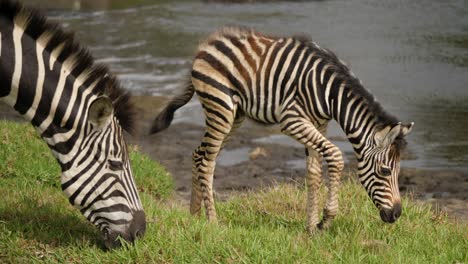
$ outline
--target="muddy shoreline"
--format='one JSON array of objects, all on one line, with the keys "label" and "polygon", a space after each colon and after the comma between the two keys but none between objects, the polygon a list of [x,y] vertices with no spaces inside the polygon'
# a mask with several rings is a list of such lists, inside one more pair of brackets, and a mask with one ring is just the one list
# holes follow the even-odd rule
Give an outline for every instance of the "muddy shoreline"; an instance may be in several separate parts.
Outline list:
[{"label": "muddy shoreline", "polygon": [[[266,142],[257,139],[279,134],[278,127],[266,127],[247,121],[231,138],[225,147],[217,163],[215,175],[214,186],[217,199],[226,199],[233,193],[241,191],[250,191],[284,182],[303,184],[305,172],[305,156],[304,149],[299,145],[287,145],[275,140]],[[187,203],[190,195],[191,173],[191,153],[199,145],[203,130],[203,125],[180,122],[176,122],[166,130],[155,135],[146,135],[152,120],[164,104],[166,98],[136,96],[134,100],[137,107],[136,130],[133,136],[129,136],[129,143],[138,145],[140,150],[162,164],[174,176],[176,196],[182,203]],[[468,223],[468,172],[452,170],[430,170],[402,167],[399,182],[403,195],[411,195],[419,201],[432,204],[438,210],[446,211],[449,216]],[[355,176],[356,163],[352,152],[344,152],[346,162],[343,179]],[[0,104],[0,119],[21,120],[19,116],[4,105]],[[410,158],[410,155],[403,155],[403,159]],[[338,137],[335,141],[346,140]],[[230,157],[237,157],[233,161]]]}]

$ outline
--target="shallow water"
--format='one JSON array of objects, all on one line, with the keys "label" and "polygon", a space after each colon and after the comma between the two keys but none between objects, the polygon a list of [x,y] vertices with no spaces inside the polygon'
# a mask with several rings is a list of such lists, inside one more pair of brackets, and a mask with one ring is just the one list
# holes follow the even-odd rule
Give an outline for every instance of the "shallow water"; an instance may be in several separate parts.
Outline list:
[{"label": "shallow water", "polygon": [[[403,166],[434,169],[447,168],[468,171],[468,7],[463,0],[438,1],[434,0],[386,0],[382,1],[352,0],[290,2],[276,2],[253,4],[219,4],[194,1],[119,1],[51,0],[41,1],[27,0],[29,4],[38,5],[47,10],[48,15],[76,32],[78,39],[90,46],[92,53],[119,75],[125,87],[138,95],[165,96],[175,94],[185,79],[189,69],[191,58],[198,42],[210,32],[224,25],[243,25],[274,34],[294,34],[303,33],[310,36],[320,45],[336,52],[340,58],[348,62],[353,71],[382,103],[386,109],[403,120],[416,122],[414,130],[409,139],[408,150],[412,159],[403,162]],[[176,122],[187,121],[203,125],[200,107],[195,100],[176,114]],[[333,137],[342,135],[336,125],[328,131]],[[347,152],[351,145],[340,143]]]}]

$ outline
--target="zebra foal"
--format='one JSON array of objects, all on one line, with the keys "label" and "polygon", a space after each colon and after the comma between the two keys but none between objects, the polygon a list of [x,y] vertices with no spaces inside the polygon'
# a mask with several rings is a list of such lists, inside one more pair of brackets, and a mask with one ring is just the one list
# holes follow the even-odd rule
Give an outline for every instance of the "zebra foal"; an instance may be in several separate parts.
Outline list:
[{"label": "zebra foal", "polygon": [[23,7],[14,1],[0,0],[0,100],[13,108],[34,126],[51,150],[61,167],[61,187],[72,205],[78,208],[85,217],[102,231],[105,247],[112,248],[119,246],[118,236],[130,242],[144,234],[146,226],[145,216],[133,177],[129,161],[128,151],[123,136],[123,128],[130,131],[132,124],[132,110],[128,94],[121,89],[116,79],[104,66],[95,64],[87,50],[77,44],[71,35],[63,32],[58,25],[49,22],[37,11]]},{"label": "zebra foal", "polygon": [[[405,144],[404,137],[411,131],[413,123],[403,124],[387,113],[343,63],[329,50],[323,49],[305,37],[271,37],[248,29],[236,28],[224,28],[208,37],[199,47],[193,62],[190,81],[184,94],[173,99],[154,121],[150,132],[155,133],[168,127],[176,110],[188,102],[196,91],[206,117],[206,129],[201,144],[193,153],[193,170],[191,204],[191,213],[199,214],[203,200],[205,206],[207,219],[217,221],[212,189],[215,160],[227,138],[248,117],[263,124],[279,124],[283,133],[292,137],[305,146],[307,155],[307,227],[309,231],[328,226],[338,212],[338,187],[344,163],[340,150],[324,136],[328,122],[333,119],[340,125],[353,146],[358,162],[359,179],[380,212],[381,219],[386,222],[394,222],[402,214],[398,182],[400,150]],[[317,195],[322,175],[322,158],[327,162],[329,177],[328,195],[321,222],[319,216]]]}]

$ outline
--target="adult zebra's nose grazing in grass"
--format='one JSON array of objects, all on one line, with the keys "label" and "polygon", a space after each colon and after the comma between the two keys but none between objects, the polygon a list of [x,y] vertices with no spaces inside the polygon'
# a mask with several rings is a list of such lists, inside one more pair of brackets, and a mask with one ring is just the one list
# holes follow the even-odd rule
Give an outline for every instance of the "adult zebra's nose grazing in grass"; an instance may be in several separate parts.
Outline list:
[{"label": "adult zebra's nose grazing in grass", "polygon": [[[383,222],[393,222],[402,214],[398,184],[400,150],[405,144],[404,138],[411,130],[413,124],[403,124],[387,113],[344,64],[329,50],[321,48],[309,39],[302,37],[272,37],[246,29],[226,28],[211,35],[198,49],[191,72],[191,80],[184,94],[172,100],[154,121],[151,132],[155,133],[168,127],[176,110],[188,102],[196,91],[201,102],[206,118],[206,129],[201,144],[193,153],[193,168],[191,210],[192,214],[199,214],[203,200],[208,220],[216,220],[212,189],[215,160],[229,135],[248,117],[258,122],[268,124],[279,124],[283,132],[306,146],[307,158],[308,213],[307,226],[310,231],[327,226],[338,212],[338,187],[344,163],[340,150],[324,136],[328,122],[333,119],[340,125],[354,148],[358,161],[358,172],[360,180],[380,212]],[[322,175],[322,157],[328,165],[329,189],[322,222],[319,221],[318,201],[317,197]]]},{"label": "adult zebra's nose grazing in grass", "polygon": [[129,94],[123,91],[116,80],[104,66],[95,64],[87,51],[76,43],[71,35],[63,32],[58,25],[49,22],[37,12],[23,7],[12,1],[0,0],[0,100],[13,108],[34,125],[53,153],[62,168],[61,184],[63,190],[72,205],[78,208],[85,217],[102,231],[106,247],[113,248],[120,245],[119,237],[131,242],[144,234],[146,226],[145,215],[136,188],[123,135],[123,129],[130,130],[133,111],[129,102]]}]

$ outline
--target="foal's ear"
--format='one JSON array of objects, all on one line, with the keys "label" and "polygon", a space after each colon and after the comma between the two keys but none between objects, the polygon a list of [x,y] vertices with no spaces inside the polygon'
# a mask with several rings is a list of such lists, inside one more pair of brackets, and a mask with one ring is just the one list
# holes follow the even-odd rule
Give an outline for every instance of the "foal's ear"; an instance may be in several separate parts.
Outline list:
[{"label": "foal's ear", "polygon": [[401,135],[404,136],[408,135],[411,131],[414,124],[414,122],[411,122],[407,124],[401,124]]},{"label": "foal's ear", "polygon": [[101,96],[91,103],[89,110],[88,121],[95,126],[99,128],[101,128],[105,126],[108,122],[113,114],[113,105],[111,99],[107,97],[103,96]]},{"label": "foal's ear", "polygon": [[381,147],[385,147],[391,145],[395,140],[398,136],[405,136],[410,133],[414,124],[414,122],[412,122],[408,124],[401,124],[401,122],[398,123],[398,124],[392,127],[393,126],[388,126],[377,132],[374,137],[377,146]]}]

